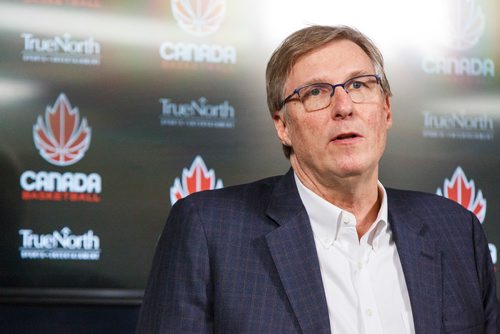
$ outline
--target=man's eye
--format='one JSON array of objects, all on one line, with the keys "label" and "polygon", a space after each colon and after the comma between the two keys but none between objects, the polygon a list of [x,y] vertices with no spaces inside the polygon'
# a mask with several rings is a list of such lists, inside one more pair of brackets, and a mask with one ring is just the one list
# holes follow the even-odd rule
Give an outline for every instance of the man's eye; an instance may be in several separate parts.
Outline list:
[{"label": "man's eye", "polygon": [[321,90],[318,88],[314,88],[310,91],[310,95],[313,96],[317,96],[321,94]]},{"label": "man's eye", "polygon": [[351,88],[355,89],[359,89],[363,87],[364,85],[363,83],[358,81],[355,81],[351,83],[350,86]]},{"label": "man's eye", "polygon": [[313,86],[305,88],[302,94],[304,98],[311,97],[316,97],[328,94],[329,92],[327,87],[317,86]]}]

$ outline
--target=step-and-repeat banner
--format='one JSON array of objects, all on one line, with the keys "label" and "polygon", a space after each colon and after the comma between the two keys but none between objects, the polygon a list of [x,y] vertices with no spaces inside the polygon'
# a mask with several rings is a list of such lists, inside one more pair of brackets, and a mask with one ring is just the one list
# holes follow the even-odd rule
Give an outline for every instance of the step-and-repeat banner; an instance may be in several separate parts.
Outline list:
[{"label": "step-and-repeat banner", "polygon": [[163,0],[133,1],[75,0],[29,0],[21,1],[0,1],[0,236],[0,298],[21,296],[50,298],[68,293],[74,297],[139,298],[146,282],[156,242],[172,204],[195,191],[224,187],[286,172],[289,165],[281,151],[265,101],[264,68],[274,48],[290,33],[309,24],[353,25],[371,37],[384,53],[389,80],[394,92],[392,103],[394,123],[379,177],[386,186],[425,191],[448,197],[477,214],[489,238],[491,256],[496,265],[500,236],[500,84],[497,67],[500,63],[500,4],[494,0],[357,1],[352,3],[320,0],[297,1]]}]

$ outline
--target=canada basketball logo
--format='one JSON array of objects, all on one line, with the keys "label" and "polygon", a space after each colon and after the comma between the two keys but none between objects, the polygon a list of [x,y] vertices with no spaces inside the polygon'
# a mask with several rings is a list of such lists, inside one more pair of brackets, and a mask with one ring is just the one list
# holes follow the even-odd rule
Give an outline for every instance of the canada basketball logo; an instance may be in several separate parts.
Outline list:
[{"label": "canada basketball logo", "polygon": [[200,37],[210,35],[218,30],[225,16],[225,0],[171,0],[171,6],[173,15],[179,26],[188,33]]},{"label": "canada basketball logo", "polygon": [[44,117],[38,116],[37,122],[33,127],[33,136],[35,145],[42,157],[50,163],[59,166],[66,166],[74,164],[83,158],[90,145],[91,135],[91,128],[89,127],[85,118],[80,121],[79,112],[78,108],[73,108],[65,94],[61,93],[57,99],[53,106],[47,106]]},{"label": "canada basketball logo", "polygon": [[214,170],[212,169],[208,170],[201,156],[197,155],[193,161],[189,169],[185,168],[183,169],[181,178],[176,178],[173,185],[170,189],[170,199],[172,206],[179,200],[193,193],[205,190],[219,189],[224,187],[221,179],[216,179]]},{"label": "canada basketball logo", "polygon": [[445,179],[443,189],[438,188],[436,192],[437,194],[448,198],[460,204],[467,209],[475,214],[480,222],[483,223],[486,215],[487,201],[483,197],[482,191],[480,189],[476,192],[474,179],[468,180],[464,172],[460,166],[458,166],[455,171],[451,179]]}]

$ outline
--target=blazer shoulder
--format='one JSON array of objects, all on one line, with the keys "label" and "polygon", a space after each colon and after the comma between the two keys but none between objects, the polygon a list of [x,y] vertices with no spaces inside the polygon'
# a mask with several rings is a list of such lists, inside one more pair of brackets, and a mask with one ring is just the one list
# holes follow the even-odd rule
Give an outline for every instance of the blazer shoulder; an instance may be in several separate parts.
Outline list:
[{"label": "blazer shoulder", "polygon": [[285,176],[273,176],[249,183],[231,186],[219,189],[202,191],[194,193],[178,201],[174,206],[192,207],[190,206],[209,208],[229,208],[237,206],[251,206],[259,203],[266,204],[270,198],[275,185],[280,180]]},{"label": "blazer shoulder", "polygon": [[443,233],[449,234],[454,233],[462,235],[471,235],[473,229],[480,229],[480,224],[476,216],[471,212],[458,203],[445,197],[439,195],[415,191],[390,189],[386,189],[388,198],[389,216],[400,218],[407,221],[414,218],[421,222],[425,222],[426,227],[438,234]]},{"label": "blazer shoulder", "polygon": [[396,208],[402,208],[429,211],[437,214],[442,213],[451,213],[469,215],[471,212],[458,203],[443,196],[435,194],[417,191],[388,188],[386,190],[389,202]]},{"label": "blazer shoulder", "polygon": [[269,232],[275,223],[266,218],[266,210],[269,204],[274,188],[280,177],[272,177],[249,183],[225,188],[194,193],[176,202],[170,211],[166,226],[179,226],[179,230],[186,231],[194,229],[199,232],[203,231],[210,244],[214,243],[219,245],[224,244],[220,240],[225,240],[227,244],[231,244],[226,238],[231,237],[233,241],[242,239],[251,239]]}]

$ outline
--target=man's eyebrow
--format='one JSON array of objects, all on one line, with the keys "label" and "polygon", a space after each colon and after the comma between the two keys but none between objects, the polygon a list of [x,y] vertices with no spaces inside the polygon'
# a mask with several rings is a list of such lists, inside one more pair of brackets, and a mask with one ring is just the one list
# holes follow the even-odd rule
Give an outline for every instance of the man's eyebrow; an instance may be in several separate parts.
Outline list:
[{"label": "man's eyebrow", "polygon": [[304,86],[317,83],[328,83],[328,80],[323,79],[325,78],[316,77],[311,79],[306,82],[305,82],[300,86]]},{"label": "man's eyebrow", "polygon": [[[342,82],[343,82],[352,78],[359,76],[365,75],[376,74],[374,71],[362,70],[356,70],[347,74]],[[334,83],[330,82],[323,77],[315,77],[300,85],[300,87],[306,86],[311,84],[320,83],[328,83],[332,84],[341,83],[341,82],[336,82]]]},{"label": "man's eyebrow", "polygon": [[350,72],[348,76],[344,79],[347,80],[349,80],[351,78],[364,75],[376,74],[375,72],[371,72],[366,70],[359,70],[351,72]]}]

